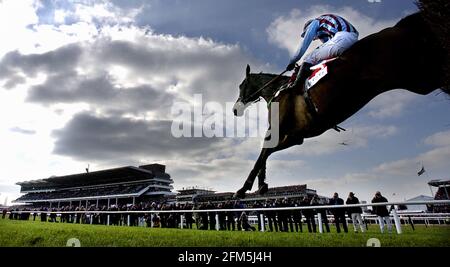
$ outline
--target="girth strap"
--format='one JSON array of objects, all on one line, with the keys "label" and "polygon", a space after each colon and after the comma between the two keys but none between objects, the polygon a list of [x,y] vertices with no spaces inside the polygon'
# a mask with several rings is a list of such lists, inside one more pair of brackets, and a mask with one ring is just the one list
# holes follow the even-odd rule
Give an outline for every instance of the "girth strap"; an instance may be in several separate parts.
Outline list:
[{"label": "girth strap", "polygon": [[[306,90],[306,85],[305,87],[303,97],[304,97],[307,107],[308,110],[312,116],[314,120],[319,120],[318,115],[318,109],[313,100],[310,96],[308,92],[308,90]],[[337,125],[336,124],[333,128],[333,129],[338,132],[345,131],[347,130]]]}]

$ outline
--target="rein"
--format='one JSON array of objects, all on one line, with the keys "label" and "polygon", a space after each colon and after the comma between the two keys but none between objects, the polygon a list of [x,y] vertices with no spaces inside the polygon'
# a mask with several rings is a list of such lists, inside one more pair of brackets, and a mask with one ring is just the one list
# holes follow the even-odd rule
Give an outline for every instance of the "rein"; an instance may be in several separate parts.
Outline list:
[{"label": "rein", "polygon": [[[282,72],[282,73],[275,77],[264,85],[259,89],[249,96],[242,100],[244,103],[246,102],[254,96],[263,90],[276,81],[281,77],[288,71],[286,70]],[[253,101],[254,103],[259,101],[259,97],[257,100]]]}]

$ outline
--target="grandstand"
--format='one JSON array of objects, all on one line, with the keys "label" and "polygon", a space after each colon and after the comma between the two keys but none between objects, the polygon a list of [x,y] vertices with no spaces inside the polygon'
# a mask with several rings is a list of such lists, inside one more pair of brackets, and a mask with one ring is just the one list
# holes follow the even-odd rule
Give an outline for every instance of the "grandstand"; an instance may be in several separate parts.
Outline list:
[{"label": "grandstand", "polygon": [[178,193],[176,197],[176,201],[179,203],[192,203],[201,195],[210,195],[215,193],[216,192],[212,190],[195,187],[190,187],[192,188],[184,188],[180,190],[178,190]]},{"label": "grandstand", "polygon": [[175,195],[171,192],[173,181],[170,176],[165,171],[165,165],[157,164],[150,164],[137,167],[129,166],[92,172],[83,173],[22,182],[17,183],[21,188],[21,192],[26,194],[12,202],[19,203],[25,203],[37,207],[42,207],[66,205],[84,206],[95,205],[109,205],[114,204],[118,205],[135,204],[135,202],[150,201],[160,200]]},{"label": "grandstand", "polygon": [[[449,179],[445,180],[440,179],[442,180],[432,180],[427,184],[431,187],[437,187],[438,189],[436,193],[435,192],[434,200],[448,200],[450,199],[449,194],[450,196],[450,181]],[[450,213],[450,205],[448,204],[438,204],[440,205],[435,204],[437,205],[433,205],[433,212],[442,213]]]},{"label": "grandstand", "polygon": [[[291,199],[299,199],[307,196],[311,197],[317,194],[316,190],[308,189],[306,185],[290,185],[292,186],[287,186],[270,188],[266,194],[262,196],[256,193],[250,193],[246,195],[246,198],[241,200],[242,202],[265,200],[269,198],[272,199],[282,199],[286,198]],[[197,203],[212,202],[212,203],[219,202],[223,202],[228,200],[232,200],[234,193],[230,192],[226,192],[216,193],[215,191],[203,189],[195,188],[189,188],[187,189],[178,190],[178,194],[176,198],[177,202],[190,203],[199,202]]]}]

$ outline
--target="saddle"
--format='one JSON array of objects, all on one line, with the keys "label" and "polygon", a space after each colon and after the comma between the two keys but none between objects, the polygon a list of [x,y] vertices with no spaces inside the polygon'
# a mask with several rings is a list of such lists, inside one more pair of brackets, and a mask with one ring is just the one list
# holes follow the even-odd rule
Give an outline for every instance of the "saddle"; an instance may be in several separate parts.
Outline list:
[{"label": "saddle", "polygon": [[[312,115],[317,120],[318,109],[313,100],[309,94],[309,90],[322,79],[328,74],[328,68],[327,64],[330,62],[335,60],[337,58],[332,58],[323,61],[320,63],[310,68],[313,72],[305,82],[304,86],[303,95],[308,109]],[[332,128],[338,132],[345,131],[347,130],[337,125]]]}]

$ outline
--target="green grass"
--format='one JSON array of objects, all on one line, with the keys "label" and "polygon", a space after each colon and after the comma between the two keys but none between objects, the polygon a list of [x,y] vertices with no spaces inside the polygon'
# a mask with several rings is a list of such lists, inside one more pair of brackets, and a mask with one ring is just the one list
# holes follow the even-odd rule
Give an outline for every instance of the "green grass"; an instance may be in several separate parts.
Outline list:
[{"label": "green grass", "polygon": [[[399,235],[395,233],[389,234],[381,234],[377,225],[371,225],[368,232],[364,234],[360,233],[337,234],[332,226],[332,233],[321,234],[301,233],[292,233],[212,231],[208,231],[181,229],[166,229],[138,227],[91,225],[68,224],[25,221],[13,221],[6,219],[0,219],[0,246],[17,247],[60,247],[65,246],[68,239],[73,238],[79,239],[82,247],[225,247],[343,247],[364,247],[369,238],[378,238],[381,242],[381,246],[408,247],[450,247],[450,226],[433,226],[427,227],[417,225],[414,232],[410,226],[403,226],[403,234]],[[353,229],[351,225],[349,229]]]}]

